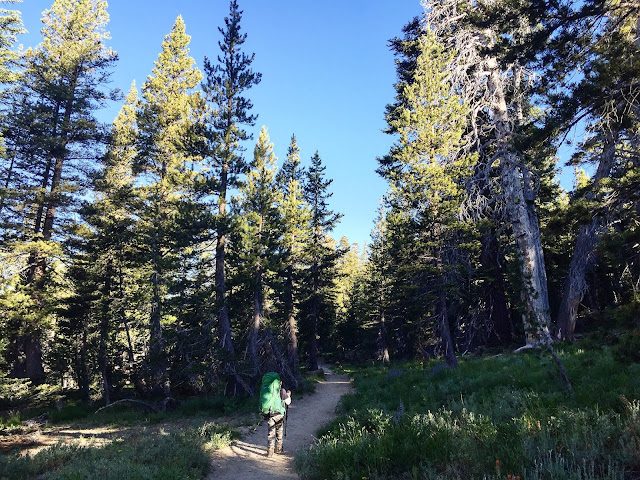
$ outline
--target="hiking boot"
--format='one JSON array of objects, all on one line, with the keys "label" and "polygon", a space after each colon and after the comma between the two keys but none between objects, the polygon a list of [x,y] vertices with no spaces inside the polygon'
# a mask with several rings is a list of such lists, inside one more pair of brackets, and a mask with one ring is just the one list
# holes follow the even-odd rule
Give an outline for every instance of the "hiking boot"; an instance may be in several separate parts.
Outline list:
[{"label": "hiking boot", "polygon": [[277,445],[275,449],[275,453],[278,454],[282,454],[284,453],[282,445]]},{"label": "hiking boot", "polygon": [[267,453],[267,457],[272,457],[274,454],[274,449],[271,447],[269,447]]}]

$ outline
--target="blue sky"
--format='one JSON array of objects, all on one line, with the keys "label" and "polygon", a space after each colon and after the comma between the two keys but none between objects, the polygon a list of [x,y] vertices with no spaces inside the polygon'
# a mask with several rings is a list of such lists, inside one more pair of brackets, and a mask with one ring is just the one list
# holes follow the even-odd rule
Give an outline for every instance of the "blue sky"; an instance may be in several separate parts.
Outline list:
[{"label": "blue sky", "polygon": [[[262,82],[248,92],[259,118],[252,131],[255,139],[262,125],[267,126],[276,155],[281,161],[286,155],[292,133],[297,136],[303,163],[307,164],[317,149],[327,169],[327,176],[333,179],[331,207],[345,216],[333,233],[337,239],[344,235],[361,245],[368,240],[380,199],[386,188],[385,182],[375,174],[376,158],[388,152],[392,138],[382,133],[385,105],[393,101],[395,76],[394,59],[387,46],[388,40],[401,34],[402,27],[422,10],[419,0],[372,0],[368,1],[338,0],[311,1],[303,0],[238,0],[243,13],[241,28],[248,36],[244,48],[247,53],[255,53],[254,70],[262,73]],[[214,61],[219,53],[218,42],[221,36],[218,30],[229,10],[229,0],[111,0],[109,4],[111,45],[120,54],[111,86],[127,92],[134,78],[139,88],[150,73],[161,47],[162,40],[169,32],[177,16],[182,15],[191,39],[191,54],[201,69],[205,55]],[[22,11],[23,21],[30,34],[20,36],[19,41],[26,47],[40,43],[41,12],[50,7],[53,0],[26,0],[14,7]],[[111,122],[121,105],[115,104],[99,114],[100,119]],[[249,159],[253,150],[251,144],[246,154]]]},{"label": "blue sky", "polygon": [[[326,167],[327,176],[333,179],[331,209],[344,215],[333,235],[337,239],[344,235],[361,246],[368,240],[380,199],[386,189],[386,183],[375,174],[376,158],[387,153],[393,139],[383,133],[385,105],[393,101],[395,76],[394,58],[388,48],[388,40],[401,34],[402,27],[422,10],[419,0],[271,0],[238,0],[243,13],[241,28],[248,36],[244,48],[247,53],[255,53],[254,70],[262,74],[262,82],[247,93],[255,105],[253,112],[260,116],[252,130],[255,139],[262,125],[267,126],[276,155],[281,161],[285,157],[292,133],[297,136],[303,163],[307,164],[317,149]],[[201,69],[205,55],[215,62],[219,52],[218,42],[221,36],[218,30],[229,10],[229,0],[111,0],[109,4],[111,45],[119,54],[120,59],[113,74],[111,87],[127,92],[134,78],[139,88],[150,73],[161,47],[161,42],[169,32],[177,16],[182,15],[191,39],[191,54]],[[20,37],[18,42],[27,47],[40,43],[41,13],[51,5],[53,0],[26,0],[14,7],[22,11],[24,24],[30,33]],[[116,103],[98,115],[105,121],[111,122],[121,106]],[[247,158],[252,155],[252,145],[248,145]]]}]

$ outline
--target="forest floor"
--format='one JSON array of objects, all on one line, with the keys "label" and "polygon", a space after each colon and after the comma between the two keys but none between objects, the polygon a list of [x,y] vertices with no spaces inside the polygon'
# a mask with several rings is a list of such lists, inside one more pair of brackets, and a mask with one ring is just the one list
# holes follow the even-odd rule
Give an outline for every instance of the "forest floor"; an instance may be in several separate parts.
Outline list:
[{"label": "forest floor", "polygon": [[327,366],[321,365],[325,372],[325,380],[317,385],[315,393],[297,401],[294,397],[289,408],[287,434],[284,440],[284,454],[267,457],[267,427],[265,422],[240,440],[235,442],[229,447],[216,451],[213,455],[212,467],[208,479],[225,480],[248,480],[293,479],[298,478],[294,466],[294,458],[297,451],[313,443],[318,430],[335,417],[335,409],[341,397],[352,389],[348,376],[334,374]]},{"label": "forest floor", "polygon": [[[298,478],[294,466],[294,457],[298,450],[312,444],[315,440],[317,431],[336,416],[335,409],[342,395],[351,391],[351,384],[347,375],[336,375],[326,365],[321,365],[325,373],[324,381],[317,383],[314,393],[305,395],[297,400],[294,395],[288,414],[287,435],[284,441],[284,454],[266,457],[267,433],[266,422],[237,428],[243,438],[236,440],[230,446],[210,453],[211,467],[208,479],[256,480]],[[186,418],[163,422],[154,425],[100,426],[64,425],[45,428],[33,427],[31,431],[23,431],[19,434],[0,436],[0,453],[12,451],[31,456],[48,447],[58,444],[73,444],[83,447],[100,448],[114,441],[131,439],[136,437],[176,432],[193,426],[194,421]]]}]

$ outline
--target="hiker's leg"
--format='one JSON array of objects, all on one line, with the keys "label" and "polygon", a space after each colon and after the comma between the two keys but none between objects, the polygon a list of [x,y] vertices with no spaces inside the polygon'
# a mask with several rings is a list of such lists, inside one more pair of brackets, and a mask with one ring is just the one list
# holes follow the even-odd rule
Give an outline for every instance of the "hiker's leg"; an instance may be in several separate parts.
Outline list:
[{"label": "hiker's leg", "polygon": [[284,415],[280,415],[276,417],[275,432],[275,450],[278,454],[282,451],[283,445],[284,417]]},{"label": "hiker's leg", "polygon": [[267,422],[268,426],[268,452],[273,452],[275,447],[276,439],[276,424],[275,417],[270,417]]}]

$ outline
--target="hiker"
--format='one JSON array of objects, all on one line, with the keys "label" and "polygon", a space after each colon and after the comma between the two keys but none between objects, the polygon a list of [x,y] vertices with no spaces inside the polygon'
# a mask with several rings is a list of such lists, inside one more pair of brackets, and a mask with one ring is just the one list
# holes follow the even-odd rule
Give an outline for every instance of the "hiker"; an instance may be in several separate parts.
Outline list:
[{"label": "hiker", "polygon": [[275,372],[269,372],[263,376],[260,396],[261,408],[261,412],[268,425],[268,444],[267,457],[273,456],[274,452],[279,454],[283,453],[283,435],[286,410],[291,401],[291,391],[283,388],[279,375]]}]

